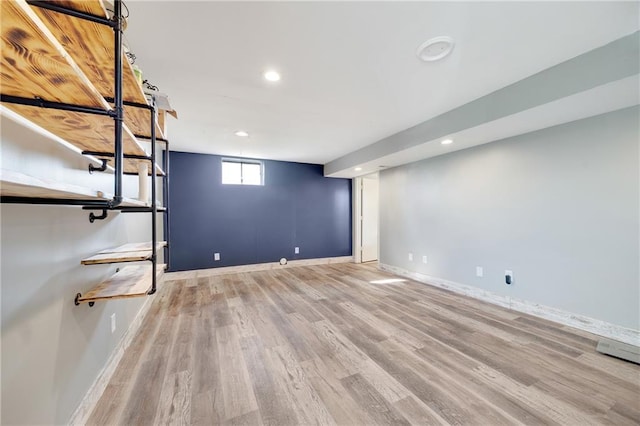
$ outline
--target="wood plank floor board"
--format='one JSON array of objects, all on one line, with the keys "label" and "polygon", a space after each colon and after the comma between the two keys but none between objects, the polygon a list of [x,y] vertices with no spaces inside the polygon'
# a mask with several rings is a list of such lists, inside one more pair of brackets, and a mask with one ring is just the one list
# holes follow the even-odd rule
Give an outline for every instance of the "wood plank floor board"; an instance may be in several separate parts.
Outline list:
[{"label": "wood plank floor board", "polygon": [[597,345],[598,339],[590,338],[576,334],[575,331],[568,331],[545,319],[540,318],[520,316],[514,319],[515,322],[528,325],[537,333],[543,332],[556,338],[562,339],[568,343],[583,350],[589,350],[596,345]]},{"label": "wood plank floor board", "polygon": [[[206,276],[164,282],[141,327],[121,361],[89,419],[88,424],[300,425],[447,424],[550,424],[573,425],[608,424],[640,424],[640,366],[596,353],[597,336],[379,271],[374,265],[332,264]],[[385,284],[391,277],[398,281]]]},{"label": "wood plank floor board", "polygon": [[239,334],[235,325],[217,327],[216,338],[216,342],[219,349],[219,366],[220,382],[222,386],[222,392],[224,403],[223,419],[229,420],[249,413],[258,409],[257,403],[253,391],[246,365],[244,359],[241,355],[241,349],[239,339]]},{"label": "wood plank floor board", "polygon": [[[512,357],[501,357],[500,354],[496,355],[495,351],[500,349],[498,348],[477,346],[469,343],[473,338],[475,331],[468,329],[457,331],[448,324],[436,321],[420,312],[412,311],[413,315],[406,315],[406,309],[394,302],[388,302],[386,306],[386,311],[396,317],[399,321],[404,323],[407,327],[416,329],[423,334],[423,338],[430,339],[434,339],[458,350],[463,353],[513,377],[517,379],[527,386],[534,383],[538,380],[532,375],[522,371],[521,367],[516,363]],[[493,336],[487,335],[487,339]]]},{"label": "wood plank floor board", "polygon": [[327,320],[323,320],[311,324],[316,336],[328,346],[332,355],[350,375],[355,374],[359,372],[364,363],[370,360],[357,346],[339,331],[337,326]]},{"label": "wood plank floor board", "polygon": [[393,406],[398,412],[402,413],[403,417],[409,421],[409,423],[417,425],[445,425],[449,424],[423,403],[413,396],[409,396],[392,404]]},{"label": "wood plank floor board", "polygon": [[640,395],[639,386],[631,384],[606,373],[602,373],[597,370],[587,366],[583,366],[579,369],[574,368],[573,360],[556,355],[553,351],[541,345],[535,344],[525,345],[522,351],[529,350],[535,351],[542,355],[537,355],[541,365],[545,366],[549,370],[555,369],[556,376],[569,383],[573,383],[576,388],[591,388],[614,396],[616,400],[630,407],[636,407],[640,406]]},{"label": "wood plank floor board", "polygon": [[262,420],[265,425],[290,425],[300,423],[294,411],[290,409],[288,405],[290,401],[285,389],[281,387],[274,379],[275,370],[273,367],[261,340],[256,336],[241,338],[242,353],[245,359],[257,403]]},{"label": "wood plank floor board", "polygon": [[325,369],[325,373],[330,374],[337,378],[342,378],[351,374],[347,370],[337,359],[333,350],[330,344],[319,336],[316,329],[312,327],[312,323],[308,321],[305,317],[297,313],[289,314],[289,319],[293,325],[305,335],[307,344],[310,345],[315,355],[316,356],[310,360],[317,359],[321,360]]},{"label": "wood plank floor board", "polygon": [[372,359],[400,383],[412,392],[416,397],[422,401],[450,424],[470,424],[475,417],[466,404],[449,392],[451,392],[436,376],[425,371],[417,371],[413,369],[411,363],[407,363],[408,358],[402,359],[397,358],[398,354],[391,354],[379,345],[374,344],[356,333],[349,333],[349,338]]},{"label": "wood plank floor board", "polygon": [[599,392],[592,392],[588,394],[582,393],[580,387],[578,390],[573,384],[559,378],[559,380],[555,380],[547,379],[538,381],[533,387],[537,388],[548,395],[565,401],[571,405],[578,408],[585,413],[595,417],[605,414],[612,408],[615,403],[613,396],[608,396]]},{"label": "wood plank floor board", "polygon": [[153,424],[156,425],[165,424],[178,425],[186,425],[190,424],[191,414],[191,387],[192,373],[189,369],[175,373],[170,373],[165,380],[165,384],[162,389],[158,406]]},{"label": "wood plank floor board", "polygon": [[260,414],[258,410],[253,411],[234,418],[227,420],[225,420],[222,424],[226,426],[259,426],[264,424],[262,421]]},{"label": "wood plank floor board", "polygon": [[527,326],[516,327],[499,320],[496,320],[487,315],[480,314],[467,308],[459,307],[454,304],[445,304],[446,308],[460,314],[487,324],[495,328],[512,334],[517,338],[521,339],[525,342],[539,342],[561,353],[575,357],[581,354],[582,352],[560,343],[553,339],[547,338],[541,333],[536,334],[527,330]]},{"label": "wood plank floor board", "polygon": [[215,327],[222,327],[234,324],[233,323],[233,318],[230,310],[226,300],[223,294],[219,294],[211,293],[210,295],[212,302],[211,306]]},{"label": "wood plank floor board", "polygon": [[357,316],[352,314],[349,310],[339,304],[333,304],[329,307],[334,313],[342,318],[344,322],[350,324],[350,328],[355,328],[359,332],[371,339],[380,342],[388,339],[390,337],[382,331],[374,327],[366,321]]},{"label": "wood plank floor board", "polygon": [[[552,420],[543,413],[535,411],[518,399],[505,394],[502,388],[478,375],[475,370],[484,364],[435,340],[414,353],[423,360],[444,373],[452,379],[466,384],[464,385],[476,394],[481,395],[492,403],[511,415],[512,418],[516,418],[521,422],[527,424],[554,424]],[[523,385],[518,383],[519,387]]]},{"label": "wood plank floor board", "polygon": [[354,374],[341,380],[344,386],[355,401],[367,410],[373,418],[375,424],[386,425],[408,425],[410,424],[380,393],[359,374]]},{"label": "wood plank floor board", "polygon": [[101,397],[91,415],[88,423],[94,425],[106,425],[115,424],[119,417],[126,400],[126,395],[128,394],[126,384],[109,383],[106,387]]},{"label": "wood plank floor board", "polygon": [[633,385],[640,385],[640,369],[636,369],[634,364],[617,358],[607,356],[603,357],[602,354],[591,352],[585,352],[577,358],[580,363],[612,375]]},{"label": "wood plank floor board", "polygon": [[268,288],[270,297],[275,301],[276,305],[281,306],[279,303],[280,300],[286,300],[289,306],[282,311],[289,313],[296,313],[305,317],[306,321],[313,322],[318,321],[325,318],[308,302],[296,293],[292,293],[286,285],[274,278],[271,284]]},{"label": "wood plank floor board", "polygon": [[635,406],[618,402],[615,403],[611,409],[608,414],[614,413],[617,417],[621,417],[629,420],[638,424],[640,423],[640,415],[639,411],[640,403],[640,397],[638,402]]},{"label": "wood plank floor board", "polygon": [[259,286],[266,292],[268,292],[268,296],[280,310],[288,314],[296,312],[296,308],[288,299],[281,296],[287,293],[280,291],[277,279],[271,274],[263,274],[255,277],[254,279]]},{"label": "wood plank floor board", "polygon": [[[374,419],[369,416],[366,410],[353,400],[339,378],[327,373],[328,368],[321,359],[316,358],[311,360],[305,361],[301,364],[306,374],[309,381],[320,397],[337,424],[344,425],[374,424]],[[341,395],[341,398],[335,398],[335,395]]]},{"label": "wood plank floor board", "polygon": [[302,367],[295,357],[290,348],[286,346],[279,346],[273,348],[267,349],[267,356],[276,373],[275,378],[276,382],[279,382],[281,388],[285,389],[288,395],[288,400],[292,402],[291,408],[296,414],[301,424],[311,424],[332,425],[336,423],[327,408],[307,378]]},{"label": "wood plank floor board", "polygon": [[248,337],[255,336],[257,332],[251,318],[244,305],[239,297],[235,297],[227,300],[227,302],[233,322],[237,326],[241,337]]},{"label": "wood plank floor board", "polygon": [[385,321],[375,316],[375,313],[369,312],[350,302],[344,302],[339,304],[342,308],[361,321],[369,325],[384,335],[386,339],[396,340],[414,349],[422,348],[425,344],[404,331]]}]

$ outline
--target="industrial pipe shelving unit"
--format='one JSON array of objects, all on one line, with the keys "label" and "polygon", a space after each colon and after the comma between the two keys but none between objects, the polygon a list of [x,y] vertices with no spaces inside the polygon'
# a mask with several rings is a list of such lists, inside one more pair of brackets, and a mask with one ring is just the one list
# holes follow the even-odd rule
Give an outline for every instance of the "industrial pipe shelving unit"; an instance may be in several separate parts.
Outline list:
[{"label": "industrial pipe shelving unit", "polygon": [[[66,1],[62,2],[12,0],[0,2],[3,50],[2,76],[0,100],[6,107],[82,150],[82,154],[100,158],[102,167],[89,166],[89,172],[106,171],[110,159],[114,164],[114,191],[112,195],[75,186],[35,178],[2,169],[0,195],[1,203],[75,205],[87,210],[102,210],[100,216],[90,212],[89,221],[105,219],[110,211],[152,214],[152,237],[150,243],[136,243],[105,250],[80,262],[85,265],[145,261],[151,261],[151,268],[128,266],[84,295],[78,293],[75,298],[76,305],[85,302],[92,306],[98,300],[143,296],[156,293],[158,277],[167,265],[158,265],[157,250],[165,248],[165,262],[170,258],[167,243],[157,241],[157,212],[165,213],[164,228],[168,237],[168,209],[157,205],[157,176],[163,177],[163,203],[168,204],[169,143],[157,121],[158,114],[164,123],[165,111],[157,111],[154,95],[148,104],[144,94],[123,54],[123,27],[122,0],[114,0],[113,17],[109,18],[101,0]],[[151,163],[151,204],[123,197],[123,174],[137,174],[140,161]],[[158,142],[164,144],[163,167],[159,168],[156,163]],[[150,156],[138,142],[137,138],[151,141]],[[106,134],[111,124],[114,128],[112,141]],[[113,50],[104,48],[113,42]]]}]

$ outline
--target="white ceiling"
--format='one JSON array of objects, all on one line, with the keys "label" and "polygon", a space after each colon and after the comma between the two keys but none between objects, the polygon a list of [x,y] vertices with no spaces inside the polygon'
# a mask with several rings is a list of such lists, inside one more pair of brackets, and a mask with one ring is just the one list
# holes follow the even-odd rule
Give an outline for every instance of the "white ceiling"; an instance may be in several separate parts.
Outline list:
[{"label": "white ceiling", "polygon": [[[133,1],[126,1],[131,14],[126,36],[145,77],[169,95],[180,119],[170,121],[170,137],[174,150],[252,157],[323,164],[564,61],[638,30],[639,2],[239,2]],[[438,63],[419,62],[414,51],[424,40],[441,35],[452,36],[457,43],[452,54]],[[267,83],[260,74],[271,67],[282,73],[281,82]],[[235,130],[249,131],[250,138],[236,137]],[[544,121],[545,113],[533,115]]]}]

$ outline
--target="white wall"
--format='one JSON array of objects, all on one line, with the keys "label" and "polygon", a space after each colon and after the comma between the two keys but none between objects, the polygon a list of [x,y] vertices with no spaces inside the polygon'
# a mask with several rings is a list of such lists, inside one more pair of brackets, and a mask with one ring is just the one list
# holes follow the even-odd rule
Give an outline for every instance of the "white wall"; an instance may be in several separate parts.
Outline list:
[{"label": "white wall", "polygon": [[[116,265],[80,266],[80,259],[105,248],[129,242],[151,240],[149,214],[126,214],[110,213],[107,220],[88,223],[88,213],[79,207],[3,204],[0,208],[1,327],[2,377],[1,382],[2,424],[64,424],[68,421],[143,304],[145,298],[98,302],[92,308],[85,304],[74,306],[75,293],[85,292],[115,271]],[[113,175],[101,173],[88,174],[86,159],[37,132],[2,116],[1,168],[40,177],[54,179],[113,193]],[[137,179],[125,176],[125,195],[136,197]],[[117,329],[113,335],[110,329],[110,315],[116,313]]]},{"label": "white wall", "polygon": [[[381,240],[380,263],[487,290],[495,294],[522,299],[634,329],[640,329],[640,308],[639,107],[635,107],[535,132],[380,172]],[[504,269],[513,270],[515,281],[511,287],[504,283]],[[484,278],[476,278],[476,266],[484,266]],[[428,255],[428,264],[421,264],[422,255]],[[413,252],[413,262],[408,261],[408,252]]]}]

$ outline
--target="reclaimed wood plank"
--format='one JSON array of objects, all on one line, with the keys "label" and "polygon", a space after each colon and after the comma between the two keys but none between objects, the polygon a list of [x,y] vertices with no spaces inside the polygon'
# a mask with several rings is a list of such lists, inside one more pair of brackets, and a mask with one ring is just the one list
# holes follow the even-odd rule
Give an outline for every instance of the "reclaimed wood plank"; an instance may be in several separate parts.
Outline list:
[{"label": "reclaimed wood plank", "polygon": [[[87,188],[81,186],[63,183],[56,181],[34,177],[17,172],[6,170],[0,170],[0,195],[5,196],[36,198],[67,199],[93,201],[107,201],[113,198],[111,194],[104,192]],[[141,201],[133,199],[125,198],[122,205],[133,207],[146,207],[146,204]]]},{"label": "reclaimed wood plank", "polygon": [[[114,275],[80,297],[77,302],[90,302],[94,301],[146,296],[152,285],[152,269],[151,265],[137,265],[135,266],[126,266]],[[156,271],[159,279],[167,266],[164,264],[159,264]]]}]

